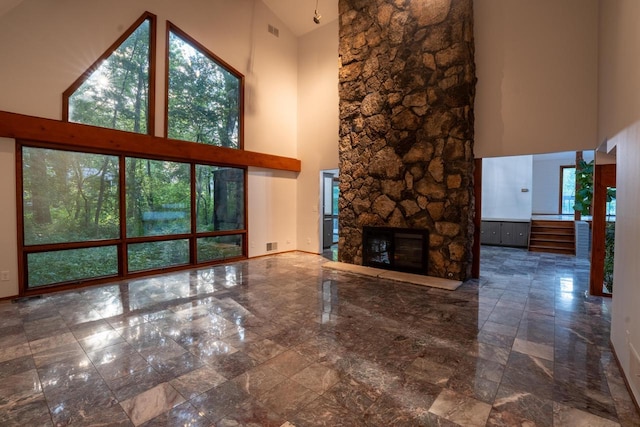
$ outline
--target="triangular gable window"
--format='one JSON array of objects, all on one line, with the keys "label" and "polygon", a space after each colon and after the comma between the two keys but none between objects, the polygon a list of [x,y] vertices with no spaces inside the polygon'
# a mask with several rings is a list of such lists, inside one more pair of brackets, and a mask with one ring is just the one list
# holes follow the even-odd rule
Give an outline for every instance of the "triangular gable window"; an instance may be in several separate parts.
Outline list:
[{"label": "triangular gable window", "polygon": [[166,124],[168,138],[232,148],[242,148],[241,130],[243,78],[241,74],[169,22],[168,47],[168,74],[167,97],[168,112]]},{"label": "triangular gable window", "polygon": [[153,112],[154,98],[153,82],[155,81],[151,58],[155,49],[155,15],[147,12],[140,17],[118,41],[113,45],[73,84],[63,93],[63,113],[66,121],[144,134],[151,134],[153,130],[154,116]]}]

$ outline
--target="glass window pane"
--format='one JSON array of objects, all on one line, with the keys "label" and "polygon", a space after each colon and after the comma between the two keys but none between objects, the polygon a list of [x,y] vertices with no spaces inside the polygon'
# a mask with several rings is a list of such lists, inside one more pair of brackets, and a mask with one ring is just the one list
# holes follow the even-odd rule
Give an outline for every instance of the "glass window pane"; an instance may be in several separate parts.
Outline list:
[{"label": "glass window pane", "polygon": [[189,164],[127,157],[125,162],[127,187],[126,194],[127,237],[133,237],[189,233],[191,229],[190,225],[191,199],[190,168]]},{"label": "glass window pane", "polygon": [[234,148],[239,148],[239,119],[240,79],[228,71],[211,58],[171,31],[169,37],[168,124],[168,138]]},{"label": "glass window pane", "polygon": [[57,283],[70,282],[81,280],[92,279],[109,276],[116,276],[118,272],[117,246],[105,246],[101,247],[53,251],[38,253],[31,253],[27,255],[27,278],[28,288],[40,287]]},{"label": "glass window pane", "polygon": [[575,167],[561,167],[562,174],[561,203],[561,214],[567,214],[572,215],[575,213],[574,209],[576,185],[576,171]]},{"label": "glass window pane", "polygon": [[69,98],[69,109],[68,113],[69,121],[103,127],[139,133],[147,133],[148,120],[150,36],[150,20],[145,20],[91,75]]},{"label": "glass window pane", "polygon": [[29,245],[112,239],[119,238],[119,166],[117,157],[112,156],[29,147],[22,147],[24,245]]},{"label": "glass window pane", "polygon": [[196,200],[197,232],[229,230],[240,230],[245,228],[244,219],[244,169],[196,165],[196,189],[197,193]]},{"label": "glass window pane", "polygon": [[175,266],[184,265],[189,263],[189,245],[187,239],[166,241],[141,243],[128,245],[128,270],[131,272],[156,269]]},{"label": "glass window pane", "polygon": [[199,263],[236,257],[243,255],[242,240],[242,235],[228,235],[230,236],[208,237],[197,239],[197,252],[198,250],[197,262]]}]

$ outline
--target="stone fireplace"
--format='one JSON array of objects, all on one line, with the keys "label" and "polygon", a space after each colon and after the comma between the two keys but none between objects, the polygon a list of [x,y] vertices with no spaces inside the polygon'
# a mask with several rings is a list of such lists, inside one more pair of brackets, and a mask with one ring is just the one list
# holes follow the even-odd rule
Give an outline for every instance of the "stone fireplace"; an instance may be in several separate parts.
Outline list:
[{"label": "stone fireplace", "polygon": [[382,268],[391,270],[422,274],[428,274],[428,262],[429,238],[427,229],[411,229],[387,227],[374,227],[364,226],[363,231],[363,265]]},{"label": "stone fireplace", "polygon": [[475,91],[475,77],[472,12],[472,0],[339,0],[340,16],[340,138],[339,259],[343,262],[362,265],[363,261],[363,228],[367,226],[429,230],[427,273],[433,276],[463,280],[470,277],[472,256],[473,221],[473,106]]}]

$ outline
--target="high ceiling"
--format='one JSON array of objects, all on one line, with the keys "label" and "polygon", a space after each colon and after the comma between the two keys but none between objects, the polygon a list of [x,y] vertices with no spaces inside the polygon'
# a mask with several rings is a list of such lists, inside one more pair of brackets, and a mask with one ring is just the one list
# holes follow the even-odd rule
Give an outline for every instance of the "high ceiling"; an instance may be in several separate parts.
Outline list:
[{"label": "high ceiling", "polygon": [[[262,0],[284,23],[296,36],[300,36],[316,29],[321,26],[338,18],[338,0]],[[316,1],[319,15],[321,15],[320,24],[316,24],[313,19],[316,8]]]},{"label": "high ceiling", "polygon": [[[262,0],[283,22],[295,36],[299,36],[303,35],[321,26],[338,18],[338,0]],[[15,7],[23,0],[0,0],[0,17]],[[316,6],[317,1],[318,13],[321,15],[320,24],[316,24],[313,20]]]}]

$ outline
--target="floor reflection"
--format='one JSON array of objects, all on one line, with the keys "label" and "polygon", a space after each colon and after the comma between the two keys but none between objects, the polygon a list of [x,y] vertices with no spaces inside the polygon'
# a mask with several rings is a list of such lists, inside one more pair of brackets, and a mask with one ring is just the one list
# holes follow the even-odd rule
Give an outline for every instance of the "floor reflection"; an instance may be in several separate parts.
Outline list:
[{"label": "floor reflection", "polygon": [[[568,419],[580,425],[639,425],[639,420],[609,347],[610,300],[587,296],[589,263],[572,257],[493,247],[482,247],[482,278],[466,282],[454,292],[381,280],[322,268],[327,258],[305,253],[290,253],[57,294],[14,304],[0,302],[0,425],[101,425],[105,422],[121,425],[256,425],[267,426],[518,425],[565,425]],[[324,254],[335,260],[337,247]]]}]

